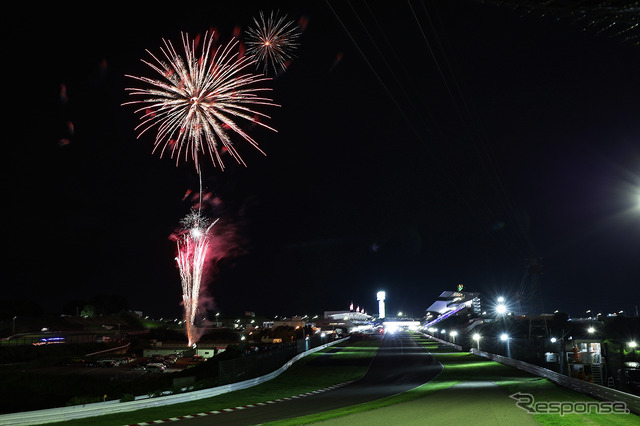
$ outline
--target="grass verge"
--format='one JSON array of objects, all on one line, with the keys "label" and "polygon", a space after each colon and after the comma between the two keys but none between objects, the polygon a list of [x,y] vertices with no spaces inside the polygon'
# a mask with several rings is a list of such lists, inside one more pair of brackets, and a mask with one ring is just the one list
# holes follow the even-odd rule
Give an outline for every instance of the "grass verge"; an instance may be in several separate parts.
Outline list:
[{"label": "grass verge", "polygon": [[356,342],[348,341],[304,357],[274,379],[250,388],[195,401],[129,412],[54,423],[56,424],[85,426],[88,422],[96,426],[106,426],[138,423],[235,407],[297,395],[337,384],[355,380],[364,375],[380,344],[380,340],[373,339]]}]

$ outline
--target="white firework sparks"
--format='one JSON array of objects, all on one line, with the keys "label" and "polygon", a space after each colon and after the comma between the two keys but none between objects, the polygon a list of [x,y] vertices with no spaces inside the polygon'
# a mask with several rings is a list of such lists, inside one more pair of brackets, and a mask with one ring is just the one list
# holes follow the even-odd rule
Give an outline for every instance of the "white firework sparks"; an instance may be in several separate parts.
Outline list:
[{"label": "white firework sparks", "polygon": [[176,260],[180,275],[183,293],[183,303],[185,316],[186,332],[190,347],[196,340],[195,317],[197,312],[200,291],[209,243],[211,236],[210,231],[217,221],[212,223],[198,212],[193,211],[181,221],[183,231],[177,241],[177,253]]},{"label": "white firework sparks", "polygon": [[185,56],[178,54],[171,42],[163,39],[164,47],[160,49],[165,59],[160,59],[147,50],[155,62],[141,60],[160,75],[161,79],[128,75],[126,76],[146,84],[147,88],[127,88],[131,96],[138,96],[143,98],[122,104],[144,104],[135,113],[142,113],[141,122],[135,129],[140,131],[138,138],[151,129],[157,127],[157,132],[153,152],[159,149],[161,158],[168,150],[178,165],[180,159],[187,161],[190,157],[195,161],[196,170],[200,171],[199,160],[201,154],[208,153],[214,165],[224,169],[222,154],[225,150],[239,163],[246,166],[231,140],[229,131],[233,132],[264,154],[254,139],[239,126],[238,122],[242,120],[275,131],[260,120],[270,116],[254,110],[254,106],[278,106],[272,99],[261,96],[262,92],[271,90],[258,84],[270,79],[245,70],[256,61],[249,55],[240,57],[235,51],[239,41],[233,39],[225,46],[216,49],[213,45],[213,34],[204,33],[201,56],[196,55],[197,41],[190,41],[188,34],[182,33],[182,40]]},{"label": "white firework sparks", "polygon": [[299,45],[297,41],[300,35],[300,28],[292,21],[287,21],[286,16],[280,17],[272,12],[266,21],[263,12],[260,12],[260,21],[254,17],[255,27],[249,28],[246,32],[247,42],[247,53],[256,59],[258,66],[262,68],[263,73],[267,75],[270,68],[276,73],[280,70],[284,71],[289,63],[294,57],[293,53],[296,47]]}]

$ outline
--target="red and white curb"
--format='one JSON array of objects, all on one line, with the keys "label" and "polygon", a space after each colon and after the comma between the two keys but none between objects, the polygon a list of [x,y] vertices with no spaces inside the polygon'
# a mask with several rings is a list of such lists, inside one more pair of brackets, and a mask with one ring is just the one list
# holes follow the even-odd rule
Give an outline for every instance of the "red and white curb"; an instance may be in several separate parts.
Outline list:
[{"label": "red and white curb", "polygon": [[264,406],[280,402],[297,399],[321,393],[341,387],[352,382],[345,382],[321,389],[289,397],[251,404],[236,407],[204,412],[190,415],[180,416],[164,419],[146,422],[130,424],[127,426],[136,426],[151,425],[177,421],[187,419],[189,419],[229,412],[237,411],[255,407]]}]

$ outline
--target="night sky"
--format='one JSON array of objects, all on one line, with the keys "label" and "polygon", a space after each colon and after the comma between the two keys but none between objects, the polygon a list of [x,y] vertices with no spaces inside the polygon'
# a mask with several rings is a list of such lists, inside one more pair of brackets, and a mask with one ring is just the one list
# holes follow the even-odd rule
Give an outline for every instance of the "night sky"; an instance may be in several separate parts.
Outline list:
[{"label": "night sky", "polygon": [[[149,59],[145,49],[157,54],[164,37],[179,46],[181,30],[195,36],[215,27],[224,43],[239,29],[241,36],[260,11],[278,10],[304,26],[296,58],[286,71],[267,84],[279,108],[262,108],[277,133],[257,128],[249,130],[267,156],[234,138],[247,167],[228,161],[224,172],[208,163],[203,168],[207,215],[221,218],[216,230],[224,256],[214,263],[205,307],[230,315],[252,310],[258,315],[301,315],[348,308],[350,302],[377,314],[376,291],[386,290],[388,311],[421,315],[443,290],[481,291],[487,302],[503,293],[529,313],[563,311],[582,317],[585,311],[636,313],[640,290],[640,46],[584,28],[568,19],[473,1],[419,2],[267,2],[213,2],[189,8],[156,6],[136,11],[105,2],[102,10],[24,7],[16,14],[3,14],[4,149],[5,251],[2,279],[4,300],[33,300],[55,313],[68,301],[103,294],[124,294],[132,308],[154,316],[180,316],[181,288],[170,237],[194,202],[186,193],[198,193],[198,178],[192,162],[178,165],[170,158],[152,154],[153,133],[137,139],[135,108],[121,105],[129,99],[124,88],[140,86],[124,74],[155,76],[139,59]],[[527,273],[530,259],[539,259],[538,275]]]}]

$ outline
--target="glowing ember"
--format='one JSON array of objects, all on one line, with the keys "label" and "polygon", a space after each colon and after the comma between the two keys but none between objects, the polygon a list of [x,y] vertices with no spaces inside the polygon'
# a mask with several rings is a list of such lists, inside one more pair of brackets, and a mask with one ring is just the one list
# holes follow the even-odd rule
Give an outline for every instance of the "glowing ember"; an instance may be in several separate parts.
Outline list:
[{"label": "glowing ember", "polygon": [[255,27],[249,28],[246,33],[247,54],[255,58],[259,67],[262,67],[262,71],[266,76],[270,68],[276,73],[280,70],[284,71],[287,65],[294,57],[293,52],[298,45],[297,41],[300,35],[300,28],[292,21],[287,21],[286,17],[279,17],[272,12],[269,18],[266,21],[262,12],[260,12],[260,20],[254,18]]}]

